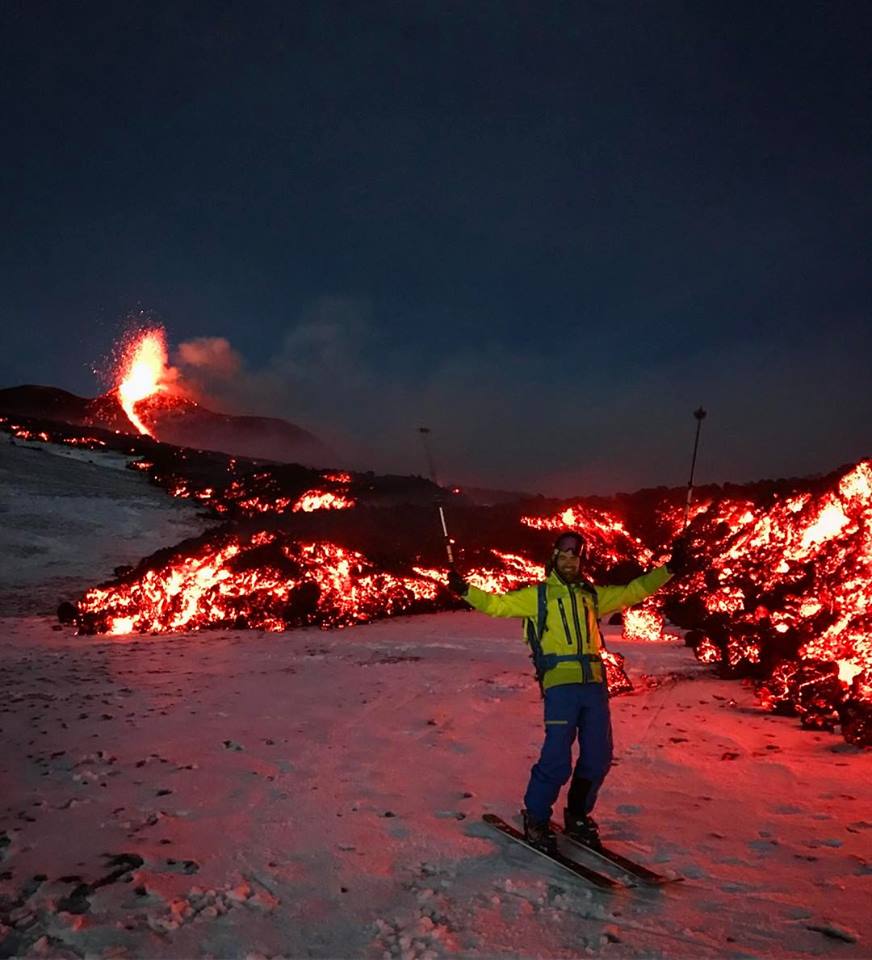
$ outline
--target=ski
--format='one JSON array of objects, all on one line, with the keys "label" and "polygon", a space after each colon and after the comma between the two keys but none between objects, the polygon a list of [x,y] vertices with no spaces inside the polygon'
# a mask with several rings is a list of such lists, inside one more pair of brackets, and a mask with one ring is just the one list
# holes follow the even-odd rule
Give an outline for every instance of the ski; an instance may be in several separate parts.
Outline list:
[{"label": "ski", "polygon": [[576,862],[558,851],[554,856],[547,853],[528,843],[523,834],[513,826],[495,814],[487,813],[483,815],[484,822],[508,837],[551,862],[560,866],[577,876],[604,890],[622,889],[625,885],[606,875]]},{"label": "ski", "polygon": [[656,886],[662,885],[683,880],[683,877],[671,878],[650,869],[605,846],[595,847],[586,844],[568,835],[558,823],[551,821],[550,825],[554,833],[561,836],[575,847],[585,851],[617,867],[627,874],[649,885]]}]

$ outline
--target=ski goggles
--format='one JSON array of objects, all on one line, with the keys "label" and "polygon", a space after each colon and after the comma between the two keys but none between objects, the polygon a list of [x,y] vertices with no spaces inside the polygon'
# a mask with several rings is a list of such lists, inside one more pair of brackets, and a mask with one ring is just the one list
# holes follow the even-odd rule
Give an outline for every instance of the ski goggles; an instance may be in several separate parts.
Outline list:
[{"label": "ski goggles", "polygon": [[569,533],[560,536],[556,541],[554,547],[555,551],[570,553],[579,557],[583,554],[584,548],[584,540],[577,534]]}]

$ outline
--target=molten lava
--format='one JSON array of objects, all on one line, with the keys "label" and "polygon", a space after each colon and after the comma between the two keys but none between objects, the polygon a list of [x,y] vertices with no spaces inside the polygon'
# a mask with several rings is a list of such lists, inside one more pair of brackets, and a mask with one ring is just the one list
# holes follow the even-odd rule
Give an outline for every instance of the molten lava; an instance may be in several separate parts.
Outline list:
[{"label": "molten lava", "polygon": [[664,631],[664,618],[661,612],[650,601],[639,606],[625,610],[623,614],[623,639],[631,641],[654,642],[660,642],[676,638]]},{"label": "molten lava", "polygon": [[168,356],[165,333],[162,328],[158,327],[142,331],[132,338],[123,351],[116,389],[119,402],[132,424],[143,434],[154,436],[152,431],[137,414],[136,407],[141,401],[168,390],[164,380],[168,366]]},{"label": "molten lava", "polygon": [[730,673],[761,678],[760,699],[769,709],[798,714],[804,726],[814,729],[833,729],[837,724],[850,742],[872,745],[872,700],[866,694],[872,671],[872,461],[865,460],[831,477],[794,486],[793,490],[774,490],[761,497],[725,497],[714,503],[691,524],[695,570],[678,581],[668,607],[672,620],[699,631],[698,656]]},{"label": "molten lava", "polygon": [[[460,607],[447,588],[443,546],[431,504],[420,501],[420,485],[397,486],[397,479],[248,460],[155,443],[148,436],[138,437],[20,417],[0,417],[0,429],[17,441],[63,443],[81,448],[117,450],[132,458],[131,466],[174,495],[194,499],[223,524],[198,540],[159,552],[113,582],[87,591],[74,618],[82,631],[118,634],[234,626],[278,630],[302,624],[340,626],[392,615]],[[754,679],[764,708],[797,716],[808,729],[839,730],[850,743],[872,746],[872,461],[865,460],[825,477],[708,489],[691,513],[689,570],[624,618],[625,636],[651,640],[663,638],[663,616],[684,629],[698,657],[726,675]],[[479,507],[458,503],[448,523],[458,532],[459,569],[470,583],[502,593],[540,580],[555,528],[580,528],[591,547],[581,573],[596,583],[623,582],[655,564],[664,544],[685,525],[676,491],[644,491],[615,501],[614,511],[582,501],[541,515],[521,506]],[[164,362],[158,343],[156,368]],[[150,383],[167,387],[158,374]]]},{"label": "molten lava", "polygon": [[338,510],[349,509],[355,505],[355,501],[340,494],[317,490],[310,490],[301,496],[294,504],[292,508],[293,512],[313,512],[319,510]]},{"label": "molten lava", "polygon": [[396,576],[379,570],[361,553],[328,542],[304,543],[263,529],[244,539],[225,535],[195,555],[185,555],[122,584],[89,590],[79,604],[85,630],[119,635],[134,632],[163,632],[221,626],[276,631],[307,624],[340,627],[396,614],[432,610],[441,586],[427,575]]},{"label": "molten lava", "polygon": [[628,531],[623,523],[612,513],[579,502],[555,514],[547,516],[525,516],[520,519],[522,523],[534,529],[554,531],[561,529],[573,529],[583,533],[589,546],[595,552],[602,563],[613,565],[630,559],[644,567],[650,564],[653,556],[652,551]]}]

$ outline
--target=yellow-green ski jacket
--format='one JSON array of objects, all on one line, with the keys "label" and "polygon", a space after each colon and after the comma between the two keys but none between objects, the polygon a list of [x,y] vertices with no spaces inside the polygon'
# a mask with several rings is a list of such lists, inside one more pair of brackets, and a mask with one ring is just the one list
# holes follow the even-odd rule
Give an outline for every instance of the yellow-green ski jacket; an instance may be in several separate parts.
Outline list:
[{"label": "yellow-green ski jacket", "polygon": [[[586,655],[590,657],[588,679],[601,683],[605,675],[599,657],[603,646],[597,618],[636,604],[665,584],[672,576],[663,565],[622,586],[596,586],[584,583],[567,583],[553,570],[546,579],[547,615],[544,633],[540,640],[543,653],[561,656]],[[538,585],[532,585],[501,595],[488,593],[471,585],[463,598],[474,608],[493,617],[522,618],[535,627],[538,614]],[[546,672],[541,682],[544,689],[559,685],[586,682],[580,658],[560,662]]]}]

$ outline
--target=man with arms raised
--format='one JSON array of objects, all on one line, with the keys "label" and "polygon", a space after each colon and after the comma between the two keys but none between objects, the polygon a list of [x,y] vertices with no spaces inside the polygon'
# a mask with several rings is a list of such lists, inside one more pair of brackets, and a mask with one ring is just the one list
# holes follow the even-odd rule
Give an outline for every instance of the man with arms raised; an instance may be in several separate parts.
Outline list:
[{"label": "man with arms raised", "polygon": [[[501,595],[491,594],[466,583],[454,569],[450,572],[448,585],[472,607],[491,616],[523,618],[544,700],[545,737],[540,757],[532,769],[524,798],[524,830],[527,841],[546,852],[553,852],[557,843],[549,825],[552,809],[564,784],[571,779],[564,815],[566,834],[590,846],[599,846],[598,828],[591,814],[612,761],[612,738],[606,677],[601,655],[603,645],[598,618],[636,604],[654,592],[687,565],[685,542],[676,540],[670,560],[665,564],[622,586],[594,586],[581,577],[580,568],[586,544],[579,533],[568,531],[556,537],[543,582]],[[572,746],[577,737],[580,753],[573,772]]]}]

